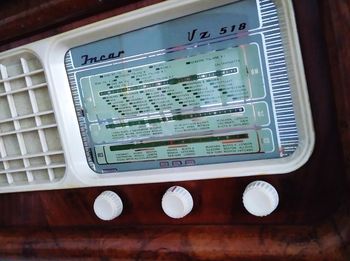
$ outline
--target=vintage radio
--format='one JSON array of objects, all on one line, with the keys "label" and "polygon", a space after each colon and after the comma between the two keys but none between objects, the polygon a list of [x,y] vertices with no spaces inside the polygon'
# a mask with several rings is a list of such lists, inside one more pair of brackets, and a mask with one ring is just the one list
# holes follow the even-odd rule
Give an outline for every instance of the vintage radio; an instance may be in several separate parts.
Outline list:
[{"label": "vintage radio", "polygon": [[185,0],[181,1],[137,0],[113,1],[76,0],[77,1],[2,1],[0,5],[0,259],[69,260],[73,259],[174,260],[349,260],[349,211],[347,150],[349,146],[348,71],[348,2],[339,0],[306,1],[286,0]]}]

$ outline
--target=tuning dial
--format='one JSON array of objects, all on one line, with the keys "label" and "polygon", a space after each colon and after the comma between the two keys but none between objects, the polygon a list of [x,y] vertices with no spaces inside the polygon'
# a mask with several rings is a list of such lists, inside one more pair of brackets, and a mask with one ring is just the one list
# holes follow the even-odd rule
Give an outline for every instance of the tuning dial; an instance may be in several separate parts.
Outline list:
[{"label": "tuning dial", "polygon": [[104,191],[95,199],[94,206],[93,206],[96,216],[101,219],[106,221],[111,220],[119,216],[122,212],[123,208],[123,204],[121,199],[115,192],[111,191]]},{"label": "tuning dial", "polygon": [[266,216],[270,214],[277,208],[279,201],[279,197],[277,192],[275,188],[270,184],[266,182],[262,181],[254,181],[247,186],[243,194],[243,202],[244,206],[249,213],[253,215],[261,217]]},{"label": "tuning dial", "polygon": [[191,212],[191,211],[193,207],[193,200],[191,195],[185,188],[178,186],[173,186],[168,189],[163,196],[162,201],[162,206],[163,210],[169,217],[177,219],[178,218],[182,218]]}]

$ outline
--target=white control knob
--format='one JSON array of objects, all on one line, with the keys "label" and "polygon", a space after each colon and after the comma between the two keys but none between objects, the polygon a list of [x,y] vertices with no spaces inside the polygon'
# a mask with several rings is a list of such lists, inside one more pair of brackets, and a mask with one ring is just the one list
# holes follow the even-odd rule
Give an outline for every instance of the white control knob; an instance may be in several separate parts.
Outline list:
[{"label": "white control knob", "polygon": [[191,195],[185,188],[178,186],[174,186],[169,188],[163,196],[162,201],[162,206],[163,210],[169,217],[177,219],[177,218],[181,218],[185,216],[190,213],[193,207],[193,200]]},{"label": "white control knob", "polygon": [[275,188],[270,184],[264,181],[254,181],[247,186],[243,194],[243,202],[244,206],[249,213],[253,215],[261,217],[266,216],[272,213],[277,207],[279,203],[279,197],[277,192]]},{"label": "white control knob", "polygon": [[115,192],[111,191],[104,191],[96,198],[93,206],[96,216],[101,219],[106,221],[111,220],[119,216],[122,212],[123,208],[123,204],[121,199]]}]

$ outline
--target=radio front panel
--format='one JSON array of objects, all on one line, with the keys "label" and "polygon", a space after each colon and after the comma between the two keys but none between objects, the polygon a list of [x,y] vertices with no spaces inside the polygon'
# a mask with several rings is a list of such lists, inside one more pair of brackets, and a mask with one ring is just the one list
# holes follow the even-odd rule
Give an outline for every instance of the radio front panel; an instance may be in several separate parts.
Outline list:
[{"label": "radio front panel", "polygon": [[[208,1],[189,0],[185,1],[167,1],[89,25],[3,53],[0,60],[8,61],[10,57],[27,51],[41,62],[47,83],[47,98],[52,99],[52,112],[57,123],[57,129],[66,169],[60,181],[50,178],[50,184],[37,186],[36,182],[32,180],[19,188],[11,185],[3,191],[30,190],[103,185],[128,184],[218,178],[291,172],[304,164],[312,153],[314,138],[306,85],[291,1],[269,0],[234,0]],[[50,174],[52,164],[44,145],[37,154],[45,157],[44,167]],[[28,176],[33,167],[21,152],[17,160],[26,163],[20,170]],[[4,177],[14,173],[3,154]],[[40,123],[39,116],[34,113],[35,120]],[[12,90],[8,90],[8,95],[12,95]]]}]

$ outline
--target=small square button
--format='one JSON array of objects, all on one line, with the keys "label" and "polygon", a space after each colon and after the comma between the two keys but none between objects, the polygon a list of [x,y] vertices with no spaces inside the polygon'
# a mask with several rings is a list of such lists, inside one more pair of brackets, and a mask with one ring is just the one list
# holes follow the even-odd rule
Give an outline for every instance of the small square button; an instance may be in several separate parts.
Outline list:
[{"label": "small square button", "polygon": [[160,167],[163,168],[169,167],[169,162],[163,161],[164,162],[160,162]]},{"label": "small square button", "polygon": [[185,165],[195,165],[196,164],[195,160],[189,159],[191,160],[187,160],[185,161]]},{"label": "small square button", "polygon": [[180,161],[172,161],[172,165],[173,167],[177,167],[182,165],[182,162]]}]

